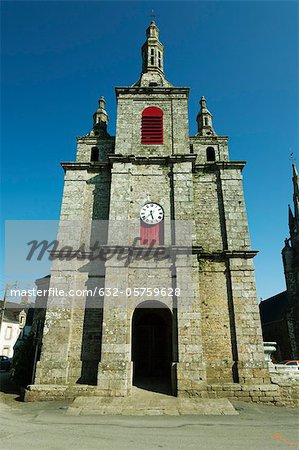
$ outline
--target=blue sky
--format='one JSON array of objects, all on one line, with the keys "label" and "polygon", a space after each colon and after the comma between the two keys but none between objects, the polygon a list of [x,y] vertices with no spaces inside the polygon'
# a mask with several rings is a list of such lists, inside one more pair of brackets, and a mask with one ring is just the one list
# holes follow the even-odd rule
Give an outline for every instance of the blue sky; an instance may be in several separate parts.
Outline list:
[{"label": "blue sky", "polygon": [[[75,137],[90,132],[98,98],[104,94],[109,115],[109,132],[115,134],[116,106],[114,87],[131,85],[139,78],[141,67],[141,50],[151,9],[155,9],[161,40],[165,47],[165,68],[167,79],[174,85],[190,87],[189,117],[190,135],[195,134],[200,95],[207,97],[208,107],[214,116],[214,126],[217,134],[230,136],[230,158],[248,161],[244,173],[244,185],[252,244],[252,248],[261,251],[255,260],[258,296],[265,298],[285,289],[281,254],[284,238],[288,235],[287,218],[287,205],[292,202],[290,146],[298,157],[298,2],[279,2],[224,2],[170,2],[95,2],[10,2],[2,2],[2,183],[2,216],[4,220],[37,220],[58,219],[63,185],[63,172],[58,162],[75,160]],[[3,288],[4,277],[0,280]]]}]

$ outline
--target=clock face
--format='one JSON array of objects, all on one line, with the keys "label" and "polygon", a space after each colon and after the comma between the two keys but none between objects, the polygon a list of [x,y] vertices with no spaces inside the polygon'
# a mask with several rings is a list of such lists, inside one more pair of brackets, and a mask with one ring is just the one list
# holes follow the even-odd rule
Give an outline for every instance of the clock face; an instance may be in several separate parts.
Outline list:
[{"label": "clock face", "polygon": [[149,225],[153,225],[158,223],[162,221],[164,216],[163,210],[161,206],[155,203],[147,203],[141,208],[140,213],[140,217],[143,222]]}]

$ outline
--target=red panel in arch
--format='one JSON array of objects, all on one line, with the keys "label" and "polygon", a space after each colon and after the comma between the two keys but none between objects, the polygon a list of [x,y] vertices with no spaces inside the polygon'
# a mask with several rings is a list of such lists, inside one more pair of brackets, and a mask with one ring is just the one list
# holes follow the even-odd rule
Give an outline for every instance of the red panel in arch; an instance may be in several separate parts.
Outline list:
[{"label": "red panel in arch", "polygon": [[143,245],[162,245],[163,243],[163,222],[153,225],[146,225],[144,222],[140,221],[140,244]]},{"label": "red panel in arch", "polygon": [[142,144],[153,144],[158,145],[163,144],[163,111],[156,107],[148,107],[143,111],[142,116]]}]

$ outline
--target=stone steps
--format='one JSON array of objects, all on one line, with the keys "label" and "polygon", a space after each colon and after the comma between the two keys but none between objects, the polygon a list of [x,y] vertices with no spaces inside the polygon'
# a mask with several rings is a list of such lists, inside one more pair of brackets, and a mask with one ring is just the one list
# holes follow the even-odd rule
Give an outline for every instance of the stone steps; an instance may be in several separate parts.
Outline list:
[{"label": "stone steps", "polygon": [[216,399],[179,398],[158,393],[147,391],[134,387],[131,395],[127,397],[77,397],[69,407],[67,411],[67,415],[127,415],[131,416],[150,415],[237,415],[238,414],[229,400],[224,398]]}]

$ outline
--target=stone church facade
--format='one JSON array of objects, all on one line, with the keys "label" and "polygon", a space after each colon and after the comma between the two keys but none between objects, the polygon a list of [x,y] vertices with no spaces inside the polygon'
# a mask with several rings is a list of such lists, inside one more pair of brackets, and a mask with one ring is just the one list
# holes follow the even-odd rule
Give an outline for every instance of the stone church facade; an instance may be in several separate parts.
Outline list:
[{"label": "stone church facade", "polygon": [[[162,381],[173,396],[224,396],[257,401],[268,396],[271,402],[278,398],[278,387],[271,384],[264,358],[263,343],[255,284],[253,259],[257,252],[251,249],[242,184],[243,161],[231,161],[228,152],[228,137],[217,135],[205,98],[201,98],[197,119],[198,133],[190,138],[188,127],[188,104],[189,88],[174,86],[166,80],[164,72],[164,50],[156,24],[152,22],[147,30],[147,39],[142,48],[142,71],[140,79],[133,86],[116,88],[117,106],[116,137],[110,136],[107,130],[108,118],[103,97],[99,101],[99,107],[93,117],[93,130],[85,136],[77,138],[76,162],[61,163],[66,173],[58,238],[61,247],[74,249],[72,258],[59,258],[59,251],[53,252],[50,288],[59,289],[66,293],[73,289],[94,291],[93,296],[58,297],[49,292],[41,356],[37,366],[35,384],[28,388],[27,399],[55,398],[79,395],[130,396],[133,384],[141,386],[149,380],[153,390],[158,390]],[[108,258],[90,258],[98,244]],[[127,258],[119,258],[119,252]]]}]

